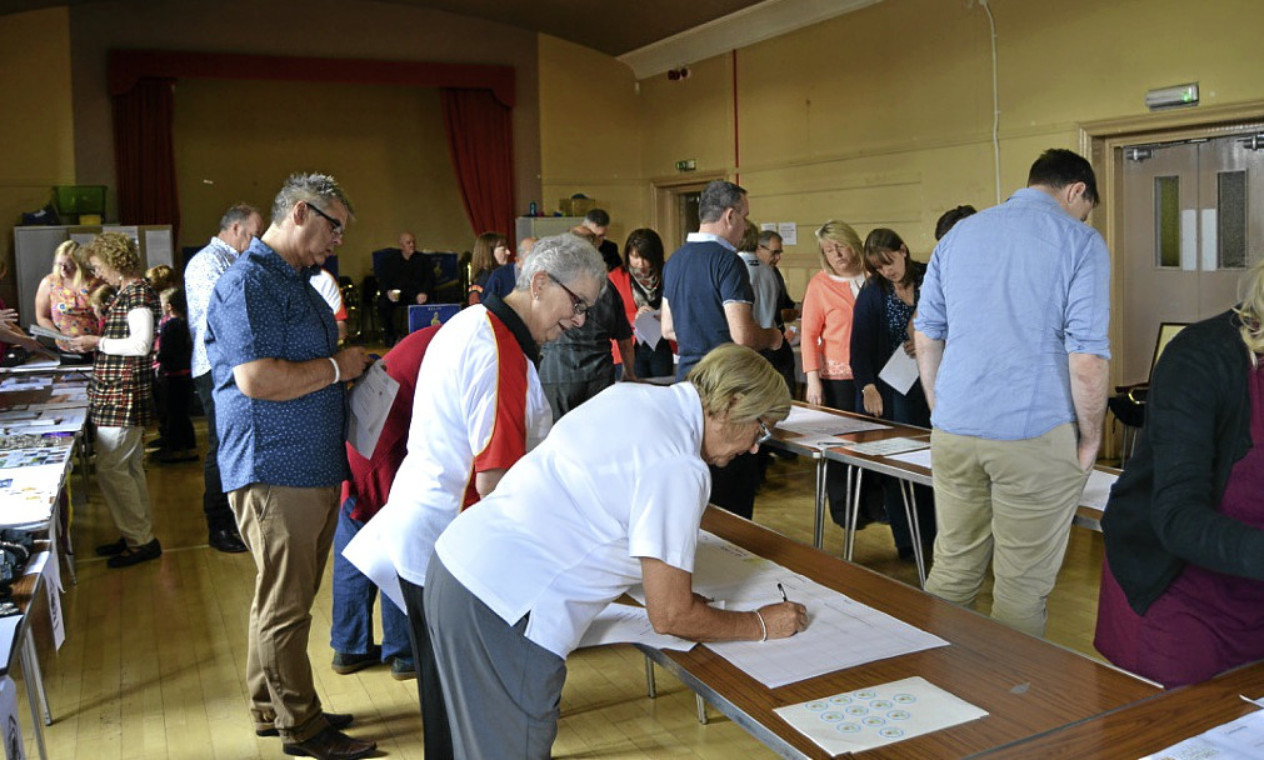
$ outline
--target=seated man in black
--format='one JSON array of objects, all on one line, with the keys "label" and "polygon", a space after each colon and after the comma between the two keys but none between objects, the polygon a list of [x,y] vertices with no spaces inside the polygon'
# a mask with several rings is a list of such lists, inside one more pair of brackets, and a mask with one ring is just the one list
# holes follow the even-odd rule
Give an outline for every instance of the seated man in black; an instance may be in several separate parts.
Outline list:
[{"label": "seated man in black", "polygon": [[406,311],[407,305],[427,303],[433,288],[433,271],[428,257],[417,252],[415,236],[408,231],[399,236],[399,249],[387,249],[386,254],[377,265],[375,271],[379,286],[378,313],[383,326],[385,342],[388,347],[393,346],[399,338],[395,321],[396,310],[402,307]]}]

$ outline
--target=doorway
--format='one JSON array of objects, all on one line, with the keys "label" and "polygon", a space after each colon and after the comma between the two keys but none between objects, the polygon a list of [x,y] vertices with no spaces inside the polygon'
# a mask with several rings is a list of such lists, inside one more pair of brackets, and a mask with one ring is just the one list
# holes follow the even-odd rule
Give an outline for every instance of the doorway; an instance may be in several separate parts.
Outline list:
[{"label": "doorway", "polygon": [[1253,132],[1157,143],[1122,145],[1121,198],[1122,221],[1117,274],[1122,282],[1122,304],[1116,313],[1121,320],[1123,341],[1116,353],[1121,365],[1120,378],[1126,383],[1143,382],[1149,379],[1155,337],[1162,322],[1193,322],[1216,315],[1236,303],[1239,278],[1259,257],[1258,247],[1264,239],[1264,136]]},{"label": "doorway", "polygon": [[701,192],[708,183],[716,179],[724,179],[723,173],[703,176],[691,175],[686,178],[672,178],[654,182],[655,202],[654,228],[660,233],[667,256],[684,244],[686,235],[699,229],[699,200]]}]

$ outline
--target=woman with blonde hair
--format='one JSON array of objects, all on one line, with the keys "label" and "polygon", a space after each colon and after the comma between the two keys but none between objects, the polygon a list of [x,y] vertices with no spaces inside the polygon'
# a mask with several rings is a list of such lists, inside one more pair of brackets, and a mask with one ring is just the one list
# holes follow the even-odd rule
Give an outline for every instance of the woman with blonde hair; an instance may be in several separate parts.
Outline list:
[{"label": "woman with blonde hair", "polygon": [[1102,522],[1106,559],[1103,566],[1095,647],[1115,664],[1170,687],[1199,682],[1236,666],[1264,658],[1264,444],[1264,368],[1264,260],[1249,271],[1243,300],[1233,309],[1183,329],[1169,342],[1154,370],[1147,400],[1146,420],[1137,447],[1112,491]]},{"label": "woman with blonde hair", "polygon": [[467,293],[469,305],[481,303],[482,295],[492,271],[510,261],[512,256],[507,237],[499,232],[485,232],[476,239],[470,262],[470,283]]},{"label": "woman with blonde hair", "polygon": [[[851,363],[851,339],[855,302],[865,280],[862,243],[854,228],[843,222],[831,219],[815,231],[822,269],[808,283],[803,301],[801,328],[802,365],[806,379],[806,399],[808,403],[845,411],[856,411],[856,391]],[[828,473],[827,486],[832,518],[841,525],[847,508],[845,470],[831,463]],[[881,517],[881,507],[871,504],[874,498],[867,493],[865,514],[861,515],[861,523]]]},{"label": "woman with blonde hair", "polygon": [[[100,282],[93,276],[84,247],[71,239],[59,245],[54,253],[52,271],[41,280],[35,299],[35,316],[37,324],[47,329],[55,330],[67,336],[99,335],[99,324],[88,301],[90,293]],[[72,350],[69,341],[60,340],[56,343],[60,349],[68,352]]]}]

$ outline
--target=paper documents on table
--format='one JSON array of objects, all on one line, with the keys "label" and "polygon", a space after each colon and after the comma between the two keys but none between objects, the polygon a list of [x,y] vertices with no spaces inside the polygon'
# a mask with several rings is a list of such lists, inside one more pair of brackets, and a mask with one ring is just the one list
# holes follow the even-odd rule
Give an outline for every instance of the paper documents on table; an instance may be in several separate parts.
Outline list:
[{"label": "paper documents on table", "polygon": [[796,444],[820,447],[835,446],[844,442],[839,436],[860,432],[876,430],[888,430],[891,426],[878,422],[792,405],[788,418],[777,424],[777,428],[801,436],[795,439]]},{"label": "paper documents on table", "polygon": [[635,336],[648,345],[651,350],[655,350],[661,338],[661,324],[657,315],[658,311],[652,312],[642,312],[638,314],[633,325]]},{"label": "paper documents on table", "polygon": [[612,603],[594,619],[580,641],[578,648],[619,643],[643,644],[660,649],[686,651],[696,646],[696,642],[670,635],[660,634],[654,631],[645,608],[622,604]]},{"label": "paper documents on table", "polygon": [[859,752],[894,743],[952,726],[985,717],[988,713],[919,677],[910,678],[774,709],[780,717],[831,755]]},{"label": "paper documents on table", "polygon": [[1110,494],[1110,490],[1118,478],[1118,474],[1105,472],[1095,469],[1089,475],[1079,504],[1097,509],[1105,510]]},{"label": "paper documents on table", "polygon": [[388,375],[384,361],[380,361],[373,364],[355,384],[350,393],[350,413],[347,440],[364,458],[371,458],[385,424],[389,412],[400,386],[398,382]]},{"label": "paper documents on table", "polygon": [[[704,644],[767,687],[776,688],[826,673],[913,652],[948,645],[947,641],[863,604],[707,532],[701,532],[694,564],[693,591],[709,598],[724,601],[728,610],[751,610],[781,600],[780,583],[789,599],[807,606],[809,627],[792,637],[765,642],[737,641]],[[628,592],[644,604],[644,590],[638,586]]]},{"label": "paper documents on table", "polygon": [[921,467],[928,469],[932,469],[932,463],[931,448],[926,448],[905,453],[892,455],[888,458]]},{"label": "paper documents on table", "polygon": [[[1146,760],[1220,760],[1257,759],[1264,758],[1264,713],[1258,711],[1213,728],[1197,736],[1192,737],[1141,759]],[[1261,707],[1260,701],[1242,698]]]},{"label": "paper documents on table", "polygon": [[844,443],[845,447],[856,452],[872,456],[887,456],[916,450],[929,449],[930,444],[928,440],[903,437],[898,437],[863,443]]},{"label": "paper documents on table", "polygon": [[902,345],[899,345],[879,374],[879,378],[901,394],[907,394],[920,377],[918,367],[915,358],[907,354]]}]

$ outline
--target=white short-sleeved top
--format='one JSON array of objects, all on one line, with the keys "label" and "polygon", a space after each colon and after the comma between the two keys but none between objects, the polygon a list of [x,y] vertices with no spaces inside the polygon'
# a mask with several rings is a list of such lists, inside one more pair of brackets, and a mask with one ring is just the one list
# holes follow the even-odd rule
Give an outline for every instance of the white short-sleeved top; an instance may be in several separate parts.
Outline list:
[{"label": "white short-sleeved top", "polygon": [[710,492],[710,474],[701,454],[703,434],[702,407],[695,387],[687,382],[667,387],[633,384],[613,385],[561,419],[541,446],[522,459],[479,506],[457,518],[439,540],[435,550],[453,576],[511,625],[530,612],[526,638],[563,658],[575,648],[595,615],[642,578],[639,557],[651,557],[692,573],[699,524]]},{"label": "white short-sleeved top", "polygon": [[[389,555],[399,577],[422,586],[436,539],[464,508],[476,502],[475,474],[484,471],[509,467],[544,439],[551,425],[551,411],[532,361],[525,353],[526,346],[507,322],[516,322],[521,335],[527,329],[497,298],[495,304],[470,306],[452,318],[434,335],[418,374],[407,453],[395,477],[386,505],[358,534],[355,541],[371,541]],[[496,316],[508,312],[509,320]],[[531,351],[536,348],[526,335]]]}]

